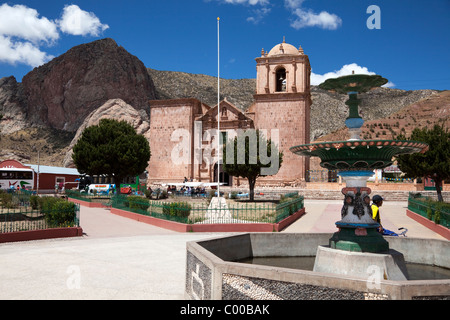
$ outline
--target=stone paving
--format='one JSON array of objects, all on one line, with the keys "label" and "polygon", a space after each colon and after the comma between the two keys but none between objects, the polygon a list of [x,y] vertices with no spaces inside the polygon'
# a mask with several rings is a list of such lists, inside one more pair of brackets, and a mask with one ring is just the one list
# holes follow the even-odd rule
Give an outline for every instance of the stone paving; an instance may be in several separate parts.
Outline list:
[{"label": "stone paving", "polygon": [[[98,300],[115,299],[136,299],[163,300],[184,299],[186,251],[186,242],[220,236],[226,233],[180,233],[156,227],[111,214],[108,209],[101,209],[81,207],[81,225],[85,234],[81,237],[0,244],[0,299],[94,299]],[[334,232],[336,228],[334,222],[339,220],[341,201],[329,201],[305,200],[306,215],[281,232]],[[406,202],[390,203],[386,202],[381,209],[382,222],[386,228],[394,231],[401,227],[408,228],[408,237],[444,239],[406,216]]]}]

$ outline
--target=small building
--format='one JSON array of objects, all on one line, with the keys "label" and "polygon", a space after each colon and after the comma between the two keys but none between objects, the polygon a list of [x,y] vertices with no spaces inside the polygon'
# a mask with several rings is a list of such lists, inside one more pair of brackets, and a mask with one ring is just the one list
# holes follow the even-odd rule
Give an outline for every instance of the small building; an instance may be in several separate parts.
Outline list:
[{"label": "small building", "polygon": [[43,192],[50,190],[54,191],[56,184],[61,190],[63,186],[66,189],[72,189],[77,187],[80,175],[77,169],[71,168],[49,166],[29,164],[23,164],[15,160],[5,160],[0,163],[0,188],[5,189],[12,188],[16,189],[17,187],[22,188],[36,190]]}]

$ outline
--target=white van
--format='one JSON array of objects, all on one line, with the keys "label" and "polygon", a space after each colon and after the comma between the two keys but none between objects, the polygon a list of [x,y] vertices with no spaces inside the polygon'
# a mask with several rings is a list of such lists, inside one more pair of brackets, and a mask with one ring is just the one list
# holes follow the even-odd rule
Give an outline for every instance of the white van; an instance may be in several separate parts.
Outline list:
[{"label": "white van", "polygon": [[94,190],[96,190],[96,193],[99,194],[109,194],[110,190],[112,193],[114,189],[115,191],[115,184],[91,184],[89,185],[88,194],[94,194]]}]

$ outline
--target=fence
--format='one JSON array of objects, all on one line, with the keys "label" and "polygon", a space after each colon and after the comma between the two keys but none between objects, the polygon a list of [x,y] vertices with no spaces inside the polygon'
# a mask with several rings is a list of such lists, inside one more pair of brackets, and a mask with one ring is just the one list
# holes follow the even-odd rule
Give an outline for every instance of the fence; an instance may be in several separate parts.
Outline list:
[{"label": "fence", "polygon": [[171,199],[165,201],[151,200],[137,196],[125,196],[121,195],[113,197],[111,203],[112,207],[162,219],[189,224],[200,223],[206,224],[211,223],[277,223],[292,214],[303,208],[304,204],[304,197],[293,194],[288,197],[284,197],[279,201],[266,202],[260,203],[257,202],[251,203],[244,201],[227,200],[227,208],[215,208],[209,205],[209,200],[185,201],[178,201]]},{"label": "fence", "polygon": [[408,208],[409,210],[429,219],[447,228],[450,228],[450,204],[438,202],[429,197],[422,196],[420,193],[409,193],[408,204]]},{"label": "fence", "polygon": [[39,197],[24,193],[0,193],[0,233],[37,230],[53,228],[70,227],[79,226],[79,205],[65,201],[65,200],[52,197]]}]

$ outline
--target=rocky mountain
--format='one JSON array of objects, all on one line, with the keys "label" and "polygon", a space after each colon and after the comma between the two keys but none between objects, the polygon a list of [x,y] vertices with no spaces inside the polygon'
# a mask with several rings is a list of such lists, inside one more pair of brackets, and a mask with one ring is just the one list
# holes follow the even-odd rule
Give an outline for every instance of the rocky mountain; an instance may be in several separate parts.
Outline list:
[{"label": "rocky mountain", "polygon": [[1,122],[1,134],[9,134],[22,129],[28,126],[26,118],[27,111],[25,107],[26,105],[22,84],[16,81],[15,77],[11,76],[0,79],[0,114],[2,115]]},{"label": "rocky mountain", "polygon": [[119,98],[131,104],[138,110],[147,108],[148,100],[157,98],[152,80],[142,62],[136,57],[127,52],[123,47],[118,46],[114,40],[108,38],[74,47],[62,55],[35,69],[25,76],[22,83],[24,97],[27,107],[27,121],[33,125],[44,125],[55,129],[73,132],[77,130],[88,114],[96,109],[112,98]]}]

